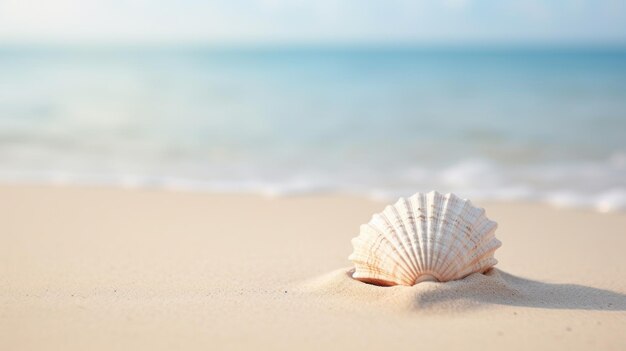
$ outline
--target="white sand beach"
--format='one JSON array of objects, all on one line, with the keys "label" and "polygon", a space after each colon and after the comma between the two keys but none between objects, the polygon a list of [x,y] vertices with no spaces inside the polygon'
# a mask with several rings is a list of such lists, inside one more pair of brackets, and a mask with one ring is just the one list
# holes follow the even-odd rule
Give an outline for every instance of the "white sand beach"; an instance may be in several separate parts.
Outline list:
[{"label": "white sand beach", "polygon": [[499,262],[494,270],[449,283],[422,283],[412,287],[378,287],[350,279],[351,238],[358,234],[358,227],[386,204],[352,196],[319,195],[270,198],[248,195],[228,195],[81,187],[21,186],[0,186],[0,350],[103,350],[312,349],[356,349],[583,350],[626,350],[626,213],[605,214],[526,203],[479,203],[499,225],[496,235],[504,244],[495,254]]}]

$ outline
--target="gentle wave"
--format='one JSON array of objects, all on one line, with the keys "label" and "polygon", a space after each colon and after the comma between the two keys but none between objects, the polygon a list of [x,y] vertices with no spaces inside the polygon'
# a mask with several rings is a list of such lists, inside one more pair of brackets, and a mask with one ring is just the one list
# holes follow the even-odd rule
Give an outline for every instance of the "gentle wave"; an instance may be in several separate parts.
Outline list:
[{"label": "gentle wave", "polygon": [[[120,173],[105,174],[101,173],[54,171],[32,171],[0,170],[0,182],[7,184],[21,183],[32,184],[111,186],[125,188],[162,189],[180,191],[222,193],[248,193],[274,197],[323,193],[349,194],[363,196],[378,200],[390,201],[420,191],[437,190],[441,192],[454,192],[460,196],[474,200],[519,201],[542,202],[561,207],[588,208],[603,212],[626,211],[626,187],[623,182],[626,171],[626,156],[618,154],[601,164],[555,165],[511,168],[503,167],[484,159],[468,159],[440,169],[424,169],[415,167],[397,171],[365,177],[358,174],[325,174],[320,172],[305,174],[286,174],[275,179],[242,178],[238,179],[202,179],[191,177]],[[580,187],[581,179],[591,179],[595,182],[585,187]]]}]

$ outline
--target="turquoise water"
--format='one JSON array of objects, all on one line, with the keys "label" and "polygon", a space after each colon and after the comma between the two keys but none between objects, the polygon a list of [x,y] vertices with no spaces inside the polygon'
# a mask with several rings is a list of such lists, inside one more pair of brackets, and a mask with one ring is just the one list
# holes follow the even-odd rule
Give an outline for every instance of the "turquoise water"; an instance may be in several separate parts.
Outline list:
[{"label": "turquoise water", "polygon": [[99,184],[160,187],[195,190],[284,194],[320,191],[354,193],[389,198],[428,190],[453,191],[468,198],[531,199],[572,206],[587,206],[605,210],[626,208],[626,49],[459,49],[367,48],[214,49],[186,47],[177,49],[135,48],[0,48],[0,178],[6,181]]}]

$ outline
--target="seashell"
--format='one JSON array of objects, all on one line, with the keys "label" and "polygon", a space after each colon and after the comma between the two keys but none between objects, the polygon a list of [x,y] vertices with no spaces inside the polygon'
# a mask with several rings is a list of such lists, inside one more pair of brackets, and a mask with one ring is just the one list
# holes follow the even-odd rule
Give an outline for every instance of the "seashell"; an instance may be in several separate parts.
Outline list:
[{"label": "seashell", "polygon": [[361,281],[384,286],[399,285],[411,286],[424,281],[436,281],[443,282],[460,279],[476,272],[483,273],[497,263],[493,252],[502,245],[495,237],[497,223],[488,219],[485,215],[485,210],[474,206],[469,200],[463,199],[453,194],[441,194],[434,191],[427,194],[418,193],[406,199],[401,197],[394,205],[387,206],[382,213],[374,214],[370,221],[360,227],[360,234],[351,241],[355,251],[348,257],[355,265],[354,278]]}]

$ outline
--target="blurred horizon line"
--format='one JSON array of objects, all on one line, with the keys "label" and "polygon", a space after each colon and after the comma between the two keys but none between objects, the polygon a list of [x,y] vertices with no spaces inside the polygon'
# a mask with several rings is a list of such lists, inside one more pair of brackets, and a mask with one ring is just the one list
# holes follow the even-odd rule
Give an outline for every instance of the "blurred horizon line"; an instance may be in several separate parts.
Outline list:
[{"label": "blurred horizon line", "polygon": [[415,41],[309,41],[268,41],[264,42],[254,41],[226,42],[204,41],[181,41],[175,42],[161,41],[114,42],[52,41],[0,41],[0,52],[8,50],[25,50],[52,49],[85,51],[92,50],[128,50],[128,49],[165,51],[187,49],[215,51],[283,51],[396,51],[400,52],[439,51],[511,51],[570,51],[574,52],[585,51],[617,52],[626,51],[626,41],[523,41],[515,42],[493,41],[441,41],[437,42]]}]

